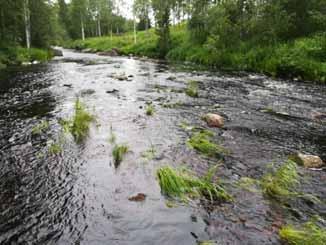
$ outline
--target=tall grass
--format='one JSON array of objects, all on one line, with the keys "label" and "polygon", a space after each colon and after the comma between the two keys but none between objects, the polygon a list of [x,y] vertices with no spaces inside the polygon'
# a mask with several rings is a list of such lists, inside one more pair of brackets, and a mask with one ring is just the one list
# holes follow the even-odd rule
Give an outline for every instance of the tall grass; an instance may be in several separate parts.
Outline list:
[{"label": "tall grass", "polygon": [[279,233],[282,240],[286,242],[287,244],[292,245],[325,245],[326,243],[326,230],[325,228],[321,228],[312,222],[307,222],[300,228],[296,228],[292,226],[286,226],[280,229]]},{"label": "tall grass", "polygon": [[189,81],[186,89],[185,92],[188,96],[193,97],[198,97],[198,91],[199,89],[197,81]]},{"label": "tall grass", "polygon": [[211,178],[207,176],[202,178],[197,177],[192,174],[188,171],[183,170],[176,170],[168,166],[161,168],[157,170],[157,174],[160,186],[163,193],[168,196],[182,198],[186,195],[192,197],[204,197],[211,201],[218,200],[222,201],[231,200],[231,196],[225,191],[223,187],[213,182]]},{"label": "tall grass", "polygon": [[297,192],[295,190],[299,183],[296,163],[290,160],[289,160],[276,170],[271,173],[267,174],[262,178],[261,183],[262,188],[264,193],[269,196],[277,199],[282,198],[286,198],[297,195]]},{"label": "tall grass", "polygon": [[229,153],[228,150],[221,146],[211,141],[213,140],[214,134],[213,132],[206,130],[202,130],[204,131],[197,132],[193,134],[191,138],[187,142],[189,146],[201,153],[207,156],[211,157],[215,157],[219,158],[223,156],[224,155]]},{"label": "tall grass", "polygon": [[117,168],[119,166],[123,159],[125,155],[128,151],[129,149],[127,145],[115,145],[112,151],[113,158],[115,167]]},{"label": "tall grass", "polygon": [[82,141],[88,136],[90,125],[94,120],[95,122],[95,117],[89,113],[86,109],[85,105],[81,102],[79,98],[77,98],[75,102],[74,111],[74,115],[72,119],[68,120],[61,120],[61,122],[60,122],[62,126],[66,132],[70,132],[74,137],[77,142],[81,142]]}]

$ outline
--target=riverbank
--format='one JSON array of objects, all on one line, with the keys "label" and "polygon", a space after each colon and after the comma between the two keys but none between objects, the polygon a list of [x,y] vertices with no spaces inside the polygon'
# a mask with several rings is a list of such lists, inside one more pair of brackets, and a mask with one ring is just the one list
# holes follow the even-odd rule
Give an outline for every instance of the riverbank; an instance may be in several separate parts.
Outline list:
[{"label": "riverbank", "polygon": [[37,62],[41,62],[49,60],[53,56],[50,51],[36,48],[26,49],[28,48],[16,47],[8,47],[4,48],[0,48],[0,69],[3,69],[11,65],[20,65],[26,63],[31,63],[37,61]]},{"label": "riverbank", "polygon": [[[302,38],[291,42],[283,43],[278,43],[272,46],[258,46],[248,42],[244,42],[235,50],[219,50],[210,44],[210,39],[203,45],[193,44],[190,39],[190,35],[185,24],[171,27],[171,39],[170,50],[165,58],[171,61],[178,61],[189,62],[202,65],[208,68],[212,69],[255,72],[262,73],[275,77],[295,78],[301,80],[306,80],[321,83],[326,83],[326,39],[325,35],[319,35],[308,38]],[[117,36],[109,37],[89,38],[84,41],[79,40],[67,43],[63,46],[70,48],[81,50],[86,49],[90,52],[94,52],[109,51],[116,47],[124,55],[132,54],[138,56],[145,56],[153,58],[157,58],[159,54],[156,44],[158,39],[153,28],[152,30],[137,33],[137,42],[135,45],[133,33],[129,33]]]}]

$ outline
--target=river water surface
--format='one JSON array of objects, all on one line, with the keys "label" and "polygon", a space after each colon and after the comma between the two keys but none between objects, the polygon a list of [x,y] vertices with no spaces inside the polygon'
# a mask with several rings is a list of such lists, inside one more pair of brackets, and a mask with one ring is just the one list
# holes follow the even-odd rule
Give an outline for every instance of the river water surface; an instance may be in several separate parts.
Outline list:
[{"label": "river water surface", "polygon": [[[326,122],[312,118],[317,113],[326,113],[326,86],[277,80],[254,74],[231,75],[176,68],[168,64],[124,57],[104,57],[64,50],[64,57],[56,59],[47,64],[9,69],[0,73],[0,244],[131,244],[190,245],[210,240],[213,244],[280,244],[277,232],[282,224],[300,224],[317,215],[326,220],[325,189],[326,172],[299,169],[303,182],[300,188],[305,192],[316,196],[323,201],[317,204],[304,200],[296,200],[288,210],[262,195],[260,191],[250,191],[239,188],[236,184],[242,177],[259,178],[265,173],[271,163],[281,164],[289,154],[299,151],[319,155],[326,161]],[[217,141],[232,152],[219,167],[217,177],[234,197],[234,202],[208,206],[198,202],[167,204],[168,199],[161,194],[155,174],[157,168],[164,165],[186,166],[200,175],[216,164],[217,160],[205,158],[187,147],[186,141],[192,133],[180,125],[187,125],[206,128],[205,123],[199,118],[207,112],[219,113],[226,118],[225,129],[214,129]],[[89,136],[82,144],[76,144],[70,135],[61,133],[60,119],[72,116],[77,95],[97,119],[91,128]],[[117,142],[128,144],[130,151],[117,170],[112,161],[112,145],[109,140],[112,131],[116,137]],[[188,97],[183,91],[191,79],[199,82],[199,98]],[[60,154],[49,154],[49,148],[53,142],[60,142],[62,149]],[[33,129],[44,121],[48,121],[50,125],[40,134],[32,134]],[[127,199],[138,193],[147,194],[145,202],[132,202]],[[145,107],[152,102],[156,109],[153,117],[145,116]],[[150,149],[155,149],[155,155],[150,158],[144,154]],[[119,80],[116,76],[127,76],[128,80]]]}]

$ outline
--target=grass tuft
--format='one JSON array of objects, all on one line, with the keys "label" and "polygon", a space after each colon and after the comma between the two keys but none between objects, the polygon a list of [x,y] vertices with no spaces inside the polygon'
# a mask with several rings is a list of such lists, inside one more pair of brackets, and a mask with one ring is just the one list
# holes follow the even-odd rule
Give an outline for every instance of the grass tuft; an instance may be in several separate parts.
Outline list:
[{"label": "grass tuft", "polygon": [[75,110],[74,117],[70,120],[61,120],[60,123],[63,127],[64,131],[69,132],[72,134],[77,142],[81,142],[83,140],[88,136],[90,124],[95,120],[95,117],[88,112],[85,107],[80,101],[78,97],[75,103]]},{"label": "grass tuft", "polygon": [[294,190],[299,183],[296,163],[290,160],[289,160],[282,165],[282,166],[272,173],[265,175],[261,181],[261,185],[264,193],[269,196],[275,198],[284,198],[298,195]]},{"label": "grass tuft", "polygon": [[[203,178],[199,178],[195,176],[188,171],[182,170],[176,170],[168,166],[160,168],[157,172],[157,174],[162,193],[170,197],[184,198],[186,195],[190,197],[204,197],[211,201],[215,201],[217,200],[222,201],[226,201],[231,200],[231,196],[220,186],[212,181],[213,180],[206,176]],[[211,172],[210,174],[207,176],[211,176]]]},{"label": "grass tuft", "polygon": [[151,116],[153,116],[155,112],[155,108],[152,104],[148,104],[150,105],[147,105],[146,110],[146,115]]},{"label": "grass tuft", "polygon": [[39,135],[48,129],[49,127],[50,126],[48,121],[42,121],[41,123],[32,128],[32,135]]},{"label": "grass tuft", "polygon": [[115,145],[112,151],[113,158],[115,167],[117,168],[119,166],[123,159],[125,155],[128,151],[129,149],[127,145]]},{"label": "grass tuft", "polygon": [[199,89],[197,81],[189,81],[186,89],[185,92],[188,96],[193,97],[198,97],[198,91]]},{"label": "grass tuft", "polygon": [[57,155],[62,152],[62,148],[60,144],[54,142],[49,146],[48,151],[50,155]]},{"label": "grass tuft", "polygon": [[188,145],[192,147],[192,148],[205,155],[211,157],[216,157],[220,158],[221,157],[225,154],[229,153],[227,149],[212,142],[211,139],[213,138],[214,134],[213,132],[206,130],[205,130],[198,132],[194,133],[192,137],[188,140]]},{"label": "grass tuft", "polygon": [[279,234],[282,240],[286,242],[290,245],[322,245],[326,244],[326,229],[323,229],[318,226],[312,222],[307,222],[307,223],[303,225],[304,226],[298,229],[297,229],[292,226],[286,226],[280,229]]}]

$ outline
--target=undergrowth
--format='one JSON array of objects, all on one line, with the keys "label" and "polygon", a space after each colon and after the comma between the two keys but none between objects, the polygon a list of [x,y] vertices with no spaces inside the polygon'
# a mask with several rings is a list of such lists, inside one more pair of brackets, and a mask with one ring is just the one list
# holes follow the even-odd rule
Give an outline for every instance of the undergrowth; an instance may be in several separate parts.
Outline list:
[{"label": "undergrowth", "polygon": [[184,170],[176,170],[168,166],[166,166],[157,170],[157,174],[162,193],[170,197],[175,197],[183,199],[186,195],[187,196],[192,198],[203,197],[211,201],[228,201],[232,199],[230,195],[226,191],[223,187],[213,182],[213,173],[215,173],[215,169],[209,171],[207,175],[201,178],[194,176],[190,171]]}]

